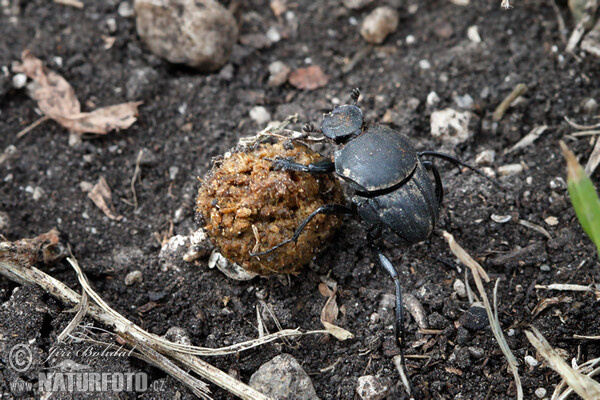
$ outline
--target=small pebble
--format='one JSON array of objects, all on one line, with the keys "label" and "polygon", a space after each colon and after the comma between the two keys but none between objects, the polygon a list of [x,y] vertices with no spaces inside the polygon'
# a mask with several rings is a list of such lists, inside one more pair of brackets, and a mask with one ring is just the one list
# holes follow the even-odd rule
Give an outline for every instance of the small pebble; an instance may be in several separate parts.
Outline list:
[{"label": "small pebble", "polygon": [[453,99],[455,103],[459,108],[466,109],[472,109],[473,107],[474,101],[472,97],[468,94],[466,94],[462,96],[455,95],[457,96],[453,96]]},{"label": "small pebble", "polygon": [[280,61],[273,61],[269,66],[269,73],[270,75],[268,81],[268,85],[272,87],[277,87],[282,85],[286,82],[291,70],[286,64]]},{"label": "small pebble", "polygon": [[456,279],[453,285],[453,289],[457,294],[459,297],[463,298],[467,296],[466,286],[465,285],[462,280],[458,279]]},{"label": "small pebble", "polygon": [[407,45],[411,45],[415,43],[416,41],[416,39],[414,35],[407,35],[405,39],[405,41]]},{"label": "small pebble", "polygon": [[433,112],[430,118],[431,132],[432,136],[438,138],[447,145],[451,145],[453,146],[466,141],[474,134],[473,130],[470,123],[477,117],[469,111],[462,112],[451,108],[446,108],[446,109]]},{"label": "small pebble", "polygon": [[550,266],[546,264],[542,264],[541,266],[540,264],[540,270],[543,272],[549,272],[551,271],[551,267]]},{"label": "small pebble", "polygon": [[249,115],[257,124],[258,126],[262,126],[268,123],[271,119],[271,115],[265,107],[261,106],[255,106],[250,110]]},{"label": "small pebble", "polygon": [[486,310],[481,304],[475,303],[460,317],[460,323],[466,328],[474,331],[482,329],[489,326],[489,322]]},{"label": "small pebble", "polygon": [[431,64],[428,60],[424,59],[423,59],[419,61],[419,67],[423,70],[427,70],[431,68]]},{"label": "small pebble", "polygon": [[523,166],[520,164],[509,164],[498,167],[497,171],[500,176],[509,176],[518,174],[522,172],[523,172]]},{"label": "small pebble", "polygon": [[441,100],[437,93],[434,90],[427,95],[426,103],[428,107],[433,107],[437,105],[440,101]]},{"label": "small pebble", "polygon": [[524,357],[524,360],[529,366],[534,367],[538,366],[539,364],[539,363],[533,356],[529,355],[528,355]]},{"label": "small pebble", "polygon": [[478,27],[479,26],[473,25],[475,26],[470,26],[467,31],[467,36],[469,40],[475,43],[479,43],[483,42],[479,34]]},{"label": "small pebble", "polygon": [[362,9],[374,1],[372,0],[342,0],[343,5],[347,8],[355,10]]},{"label": "small pebble", "polygon": [[545,219],[546,224],[550,226],[554,226],[558,225],[559,222],[557,217],[553,216],[550,216],[546,218]]},{"label": "small pebble", "polygon": [[27,82],[27,77],[26,75],[22,73],[17,73],[19,74],[15,74],[12,78],[12,84],[13,88],[18,89],[24,88]]},{"label": "small pebble", "polygon": [[169,166],[169,177],[171,181],[175,180],[177,175],[179,171],[179,167],[175,166],[171,166],[170,168]]},{"label": "small pebble", "polygon": [[388,396],[390,389],[390,385],[386,382],[381,379],[371,375],[366,375],[358,378],[358,383],[356,388],[356,392],[361,400],[381,400]]},{"label": "small pebble", "polygon": [[482,166],[489,166],[493,164],[495,159],[496,152],[494,151],[496,150],[484,150],[477,154],[475,159],[475,163]]},{"label": "small pebble", "polygon": [[471,355],[472,356],[477,359],[478,359],[484,356],[485,352],[484,348],[473,346],[469,347],[468,346],[468,350]]},{"label": "small pebble", "polygon": [[141,283],[143,280],[143,275],[141,271],[137,270],[130,272],[126,275],[126,276],[124,280],[125,285],[130,286],[136,283]]},{"label": "small pebble", "polygon": [[115,18],[108,18],[106,21],[106,25],[109,33],[115,33],[117,30],[117,23]]},{"label": "small pebble", "polygon": [[537,397],[541,399],[545,397],[547,393],[546,389],[539,387],[541,388],[539,388],[535,390],[535,394]]},{"label": "small pebble", "polygon": [[389,34],[395,32],[398,26],[399,18],[398,12],[391,7],[383,6],[375,9],[366,17],[361,26],[360,33],[367,42],[377,44],[381,44]]},{"label": "small pebble", "polygon": [[277,356],[263,365],[251,376],[249,384],[267,397],[279,400],[319,400],[310,378],[295,358],[285,353]]},{"label": "small pebble", "polygon": [[169,328],[163,337],[168,340],[174,343],[185,345],[192,345],[190,337],[188,333],[185,329],[180,327],[175,326],[170,328]]},{"label": "small pebble", "polygon": [[3,211],[0,211],[0,233],[1,233],[7,230],[10,226],[10,219],[9,214]]},{"label": "small pebble", "polygon": [[124,1],[119,4],[117,12],[119,16],[123,17],[124,18],[129,18],[134,16],[135,15],[135,11],[133,7],[131,6],[129,2],[125,1]]}]

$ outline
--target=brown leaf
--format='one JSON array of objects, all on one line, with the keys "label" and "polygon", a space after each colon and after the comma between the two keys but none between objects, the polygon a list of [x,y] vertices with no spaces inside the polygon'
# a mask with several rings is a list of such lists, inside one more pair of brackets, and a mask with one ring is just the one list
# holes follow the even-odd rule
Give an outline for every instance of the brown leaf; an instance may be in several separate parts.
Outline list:
[{"label": "brown leaf", "polygon": [[98,182],[88,194],[88,196],[101,211],[110,219],[119,221],[124,217],[121,215],[117,215],[112,205],[112,194],[110,188],[107,183],[104,177],[100,177]]},{"label": "brown leaf", "polygon": [[62,77],[56,73],[45,68],[40,60],[31,54],[28,49],[22,52],[22,64],[15,66],[14,70],[25,74],[33,80],[32,97],[36,100],[41,111],[48,117],[53,119],[66,128],[76,133],[88,133],[105,134],[114,129],[126,129],[134,123],[138,114],[138,107],[142,102],[129,102],[97,109],[91,112],[81,112],[80,104],[71,85]]},{"label": "brown leaf", "polygon": [[328,78],[323,71],[319,66],[314,65],[306,68],[300,68],[295,70],[291,72],[288,79],[291,85],[292,85],[299,89],[312,90],[325,86],[328,82]]},{"label": "brown leaf", "polygon": [[40,60],[31,54],[30,50],[25,50],[22,54],[22,64],[15,66],[14,71],[23,73],[34,81],[32,93],[32,97],[38,102],[38,106],[43,113],[53,119],[80,113],[80,104],[71,85],[62,77],[53,71],[49,71],[45,68]]},{"label": "brown leaf", "polygon": [[0,261],[15,261],[27,265],[32,265],[41,260],[46,264],[50,264],[60,258],[64,257],[65,249],[59,242],[59,232],[55,227],[49,231],[34,238],[25,238],[16,241],[6,248],[11,250],[4,252],[0,252]]},{"label": "brown leaf", "polygon": [[287,10],[287,5],[285,1],[283,0],[271,0],[270,3],[270,7],[275,16],[278,18]]},{"label": "brown leaf", "polygon": [[109,106],[97,109],[91,112],[86,112],[77,114],[70,117],[63,117],[56,119],[59,123],[73,132],[82,133],[88,133],[105,134],[112,130],[126,129],[134,123],[138,114],[138,106],[143,102],[130,102]]}]

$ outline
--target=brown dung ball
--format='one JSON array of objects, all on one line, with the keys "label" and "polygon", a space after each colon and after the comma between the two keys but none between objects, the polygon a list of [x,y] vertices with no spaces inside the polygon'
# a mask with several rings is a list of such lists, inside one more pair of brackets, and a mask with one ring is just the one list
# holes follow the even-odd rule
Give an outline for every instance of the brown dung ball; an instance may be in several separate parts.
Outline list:
[{"label": "brown dung ball", "polygon": [[323,158],[303,145],[289,141],[272,144],[262,144],[234,152],[216,161],[212,169],[206,176],[199,190],[197,201],[197,209],[204,222],[204,227],[213,243],[227,259],[249,271],[263,275],[286,273],[297,274],[304,265],[308,263],[319,248],[323,246],[339,222],[339,217],[328,215],[317,215],[306,227],[296,243],[289,243],[266,255],[250,257],[250,252],[254,253],[266,250],[292,237],[295,231],[304,219],[322,205],[343,202],[343,195],[338,182],[326,174],[313,175],[301,172],[272,170],[272,159],[279,157],[291,157],[294,161],[305,165]]}]

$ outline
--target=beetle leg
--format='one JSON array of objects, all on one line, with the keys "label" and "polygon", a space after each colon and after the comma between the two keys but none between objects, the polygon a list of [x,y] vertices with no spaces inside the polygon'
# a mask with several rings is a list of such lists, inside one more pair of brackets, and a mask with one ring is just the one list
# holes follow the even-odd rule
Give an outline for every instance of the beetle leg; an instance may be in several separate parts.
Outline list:
[{"label": "beetle leg", "polygon": [[435,182],[435,193],[438,205],[442,204],[444,194],[444,190],[443,185],[439,172],[435,166],[431,161],[421,161],[424,167],[432,172],[434,176]]},{"label": "beetle leg", "polygon": [[325,158],[314,163],[306,165],[294,162],[291,158],[277,158],[272,160],[274,169],[279,170],[287,171],[306,172],[313,174],[326,173],[332,173],[335,169],[335,164],[329,159]]},{"label": "beetle leg", "polygon": [[[389,259],[384,255],[381,249],[377,244],[373,234],[369,234],[369,237],[372,251],[377,258],[380,265],[393,280],[395,285],[396,297],[395,320],[395,333],[399,344],[400,350],[401,361],[404,374],[408,380],[408,375],[404,353],[405,340],[404,329],[404,314],[402,298],[402,290],[398,273],[396,269]],[[412,392],[412,384],[409,379],[407,384]]]},{"label": "beetle leg", "polygon": [[448,154],[443,153],[434,151],[425,151],[417,153],[419,157],[424,156],[428,156],[437,157],[453,163],[456,165],[462,166],[467,168],[489,180],[495,181],[486,175],[478,169]]},{"label": "beetle leg", "polygon": [[267,254],[273,251],[278,248],[283,246],[291,242],[296,242],[302,232],[307,225],[313,218],[319,214],[323,214],[327,215],[338,214],[351,215],[354,213],[353,210],[343,205],[337,204],[328,204],[320,207],[313,211],[309,216],[305,218],[296,230],[291,238],[288,239],[267,250],[261,252],[255,253],[250,252],[250,256],[258,256]]},{"label": "beetle leg", "polygon": [[353,100],[354,104],[355,105],[356,105],[359,99],[360,95],[360,89],[358,88],[353,88],[351,92],[351,99]]}]

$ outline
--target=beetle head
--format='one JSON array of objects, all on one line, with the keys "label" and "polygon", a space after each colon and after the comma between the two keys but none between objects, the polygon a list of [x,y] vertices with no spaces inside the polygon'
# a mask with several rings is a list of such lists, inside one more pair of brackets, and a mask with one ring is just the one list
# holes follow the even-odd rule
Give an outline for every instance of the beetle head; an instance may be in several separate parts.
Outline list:
[{"label": "beetle head", "polygon": [[336,106],[333,111],[325,115],[324,115],[321,127],[324,135],[338,143],[344,143],[361,134],[363,122],[363,114],[361,109],[355,105],[344,105],[340,106]]}]

